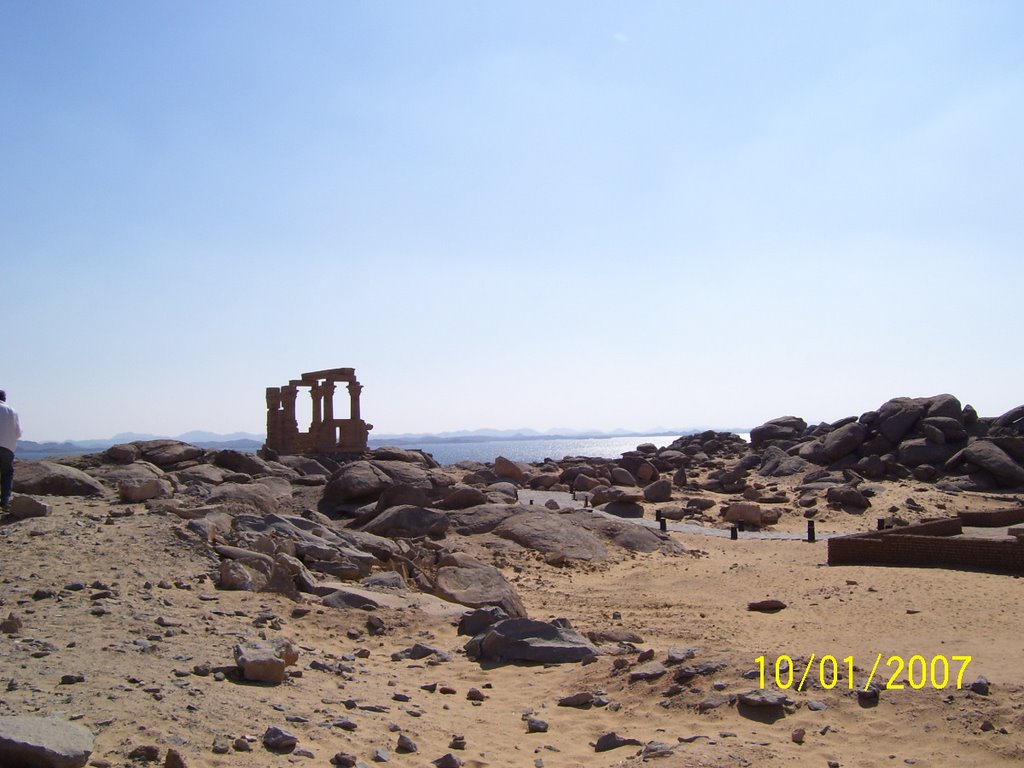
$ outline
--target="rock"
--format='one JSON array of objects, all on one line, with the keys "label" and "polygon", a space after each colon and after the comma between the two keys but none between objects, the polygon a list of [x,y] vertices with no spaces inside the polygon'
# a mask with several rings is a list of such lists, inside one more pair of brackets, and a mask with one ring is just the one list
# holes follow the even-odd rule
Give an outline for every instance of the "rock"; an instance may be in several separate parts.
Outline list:
[{"label": "rock", "polygon": [[419,750],[415,741],[405,734],[399,734],[397,742],[396,751],[400,753],[417,753]]},{"label": "rock", "polygon": [[470,657],[479,660],[493,660],[507,662],[573,663],[598,654],[596,647],[562,620],[549,623],[525,618],[511,618],[495,624],[466,643],[465,650]]},{"label": "rock", "polygon": [[447,510],[457,510],[466,509],[482,505],[487,503],[487,497],[480,489],[467,486],[455,486],[449,490],[443,499],[435,504],[436,508]]},{"label": "rock", "polygon": [[615,516],[625,518],[642,518],[644,513],[643,507],[639,503],[628,501],[613,501],[597,507],[602,511]]},{"label": "rock", "polygon": [[585,691],[569,695],[559,699],[557,706],[579,708],[588,708],[593,705],[595,698],[594,694],[590,692]]},{"label": "rock", "polygon": [[527,511],[506,518],[492,530],[495,535],[514,541],[522,546],[550,555],[555,555],[568,560],[582,560],[586,561],[607,559],[608,551],[604,544],[592,533],[572,524],[572,519],[567,515],[554,515],[543,512]]},{"label": "rock", "polygon": [[604,644],[609,643],[613,644],[624,643],[629,643],[637,645],[642,644],[644,641],[641,635],[633,631],[622,628],[609,628],[609,629],[590,631],[586,633],[588,638],[595,644]]},{"label": "rock", "polygon": [[437,597],[473,608],[481,608],[489,606],[499,606],[511,617],[526,617],[526,609],[514,588],[497,568],[480,562],[468,555],[462,553],[446,554],[440,561],[434,584],[434,593]]},{"label": "rock", "polygon": [[187,762],[181,754],[174,748],[169,748],[166,754],[163,768],[188,768]]},{"label": "rock", "polygon": [[471,535],[491,532],[495,528],[504,520],[513,515],[528,511],[526,507],[514,504],[486,504],[469,509],[450,512],[448,516],[452,530],[462,535]]},{"label": "rock", "polygon": [[791,740],[795,743],[799,744],[803,744],[805,739],[806,732],[804,728],[797,728],[792,731],[791,736]]},{"label": "rock", "polygon": [[389,762],[391,758],[389,753],[384,747],[376,747],[373,751],[371,758],[374,762]]},{"label": "rock", "polygon": [[426,491],[421,488],[401,483],[385,487],[379,497],[373,514],[364,520],[362,515],[355,523],[359,525],[364,524],[389,508],[401,505],[408,505],[420,507],[430,506],[430,500]]},{"label": "rock", "polygon": [[864,441],[869,431],[864,425],[857,422],[852,422],[838,428],[826,435],[823,442],[823,449],[826,456],[833,461],[839,459],[856,450]]},{"label": "rock", "polygon": [[221,468],[208,464],[201,464],[175,471],[169,475],[175,478],[182,484],[191,484],[218,485],[224,482],[231,473]]},{"label": "rock", "polygon": [[52,507],[30,496],[24,495],[13,496],[10,502],[9,511],[12,516],[18,519],[24,519],[48,516],[52,511]]},{"label": "rock", "polygon": [[460,758],[451,753],[448,753],[438,758],[431,762],[437,768],[460,768],[463,764]]},{"label": "rock", "polygon": [[878,410],[874,427],[888,440],[894,444],[898,444],[926,412],[928,403],[927,399],[899,397],[888,401]]},{"label": "rock", "polygon": [[401,590],[407,589],[408,585],[402,575],[394,571],[387,571],[368,576],[361,580],[360,584],[371,589],[378,589]]},{"label": "rock", "polygon": [[765,599],[748,603],[747,610],[758,612],[777,612],[787,607],[786,603],[777,599]]},{"label": "rock", "polygon": [[801,436],[807,428],[807,423],[799,417],[786,416],[773,419],[751,430],[750,441],[752,447],[757,448],[768,442],[778,440],[793,440]]},{"label": "rock", "polygon": [[117,489],[120,500],[125,503],[135,503],[158,498],[167,498],[173,495],[173,487],[170,481],[157,478],[148,478],[146,479],[125,479],[118,482]]},{"label": "rock", "polygon": [[17,461],[13,488],[16,493],[27,494],[66,496],[97,496],[104,495],[106,491],[102,484],[81,470],[71,467],[47,461]]},{"label": "rock", "polygon": [[962,463],[966,461],[989,472],[1002,487],[1015,487],[1024,485],[1024,467],[1016,463],[1006,452],[993,442],[986,440],[976,440],[950,458],[945,466],[948,471],[953,471]]},{"label": "rock", "polygon": [[527,733],[546,733],[549,728],[547,721],[532,717],[526,717]]},{"label": "rock", "polygon": [[635,477],[627,470],[621,467],[616,467],[611,468],[611,479],[614,485],[631,487],[635,487],[637,484]]},{"label": "rock", "polygon": [[1020,423],[1024,418],[1024,405],[1019,405],[998,417],[992,424],[996,427],[1005,427],[1016,426],[1020,428]]},{"label": "rock", "polygon": [[465,613],[460,619],[457,630],[459,635],[476,636],[492,625],[509,617],[500,607],[490,606]]},{"label": "rock", "polygon": [[745,693],[741,693],[738,697],[739,703],[747,706],[761,708],[780,708],[786,704],[787,700],[787,696],[783,693],[759,689],[756,689]]},{"label": "rock", "polygon": [[521,483],[524,478],[524,471],[518,464],[502,456],[499,456],[495,459],[493,472],[499,477],[505,478],[517,483]]},{"label": "rock", "polygon": [[778,509],[766,508],[755,502],[732,502],[726,509],[724,519],[731,524],[741,522],[758,527],[763,527],[774,524],[779,520],[781,514]]},{"label": "rock", "polygon": [[669,671],[661,662],[652,661],[630,671],[629,678],[629,682],[646,681],[651,681],[660,678]]},{"label": "rock", "polygon": [[365,532],[390,538],[416,538],[424,535],[433,538],[443,537],[449,526],[449,519],[444,513],[422,507],[407,505],[400,505],[388,508],[361,528]]},{"label": "rock", "polygon": [[141,457],[161,468],[165,468],[203,457],[205,449],[180,441],[169,439],[157,439],[132,443],[139,449]]},{"label": "rock", "polygon": [[230,503],[250,508],[264,515],[276,513],[282,501],[291,498],[291,485],[280,478],[266,477],[254,482],[243,484],[235,482],[225,482],[213,489],[206,499],[207,503],[213,504]]},{"label": "rock", "polygon": [[594,747],[596,752],[603,752],[618,748],[625,746],[640,746],[643,744],[636,739],[623,737],[612,731],[601,735],[597,740]]},{"label": "rock", "polygon": [[832,486],[826,492],[826,500],[830,503],[837,504],[847,508],[863,510],[868,508],[871,505],[869,500],[857,489],[847,486]]},{"label": "rock", "polygon": [[34,768],[79,768],[86,765],[93,750],[93,734],[81,724],[67,721],[58,717],[0,716],[0,766],[30,766]]},{"label": "rock", "polygon": [[987,696],[989,695],[990,687],[989,681],[983,676],[979,676],[975,681],[971,683],[969,687],[971,691],[980,695]]},{"label": "rock", "polygon": [[380,607],[380,603],[372,597],[362,591],[345,589],[337,589],[324,596],[321,601],[323,605],[331,608],[340,609],[351,608],[365,610],[374,610]]},{"label": "rock", "polygon": [[941,464],[951,457],[952,451],[945,443],[938,443],[927,438],[904,440],[900,445],[898,451],[898,462],[908,467],[915,467],[922,464]]},{"label": "rock", "polygon": [[281,638],[270,641],[250,640],[236,645],[234,649],[234,658],[242,672],[244,679],[255,682],[280,683],[285,680],[285,667],[296,664],[298,657],[298,650],[291,641]]},{"label": "rock", "polygon": [[363,499],[377,499],[386,487],[394,484],[389,476],[369,461],[357,461],[345,465],[331,477],[323,492],[323,500],[331,502],[344,502]]},{"label": "rock", "polygon": [[262,740],[265,747],[269,750],[275,752],[291,752],[297,746],[298,738],[293,734],[277,726],[271,726],[266,729]]},{"label": "rock", "polygon": [[23,627],[23,623],[21,619],[12,612],[0,623],[0,633],[11,635],[20,633]]},{"label": "rock", "polygon": [[670,501],[672,492],[672,482],[666,479],[662,479],[656,481],[645,487],[643,491],[644,499],[649,502],[657,503]]},{"label": "rock", "polygon": [[267,475],[273,473],[273,468],[264,460],[252,454],[230,449],[218,451],[213,460],[214,465],[231,471],[251,475]]},{"label": "rock", "polygon": [[155,762],[159,760],[160,750],[158,746],[154,745],[141,745],[132,749],[128,754],[129,759],[142,762]]}]

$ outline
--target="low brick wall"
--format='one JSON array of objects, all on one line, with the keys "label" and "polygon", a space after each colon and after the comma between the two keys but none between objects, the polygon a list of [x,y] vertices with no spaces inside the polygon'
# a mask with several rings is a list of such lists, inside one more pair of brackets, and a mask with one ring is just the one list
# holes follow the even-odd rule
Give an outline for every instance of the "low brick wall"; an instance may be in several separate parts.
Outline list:
[{"label": "low brick wall", "polygon": [[1006,527],[1024,523],[1024,506],[1020,507],[986,511],[967,511],[959,512],[958,516],[966,526],[979,527]]},{"label": "low brick wall", "polygon": [[1009,541],[957,537],[962,530],[961,518],[950,518],[915,525],[828,539],[828,565],[882,565],[924,567],[959,567],[998,572],[1024,573],[1024,543],[1016,539]]}]

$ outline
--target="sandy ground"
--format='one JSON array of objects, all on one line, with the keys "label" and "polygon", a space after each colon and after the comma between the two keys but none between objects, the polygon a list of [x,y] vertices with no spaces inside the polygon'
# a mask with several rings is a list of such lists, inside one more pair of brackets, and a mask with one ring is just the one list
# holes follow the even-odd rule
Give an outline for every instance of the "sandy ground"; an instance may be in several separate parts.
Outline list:
[{"label": "sandy ground", "polygon": [[[385,748],[393,765],[422,766],[448,752],[452,735],[464,735],[467,748],[456,753],[467,766],[598,766],[639,765],[639,745],[596,754],[592,744],[605,732],[675,747],[657,766],[890,766],[1011,765],[1024,760],[1024,597],[1017,577],[940,569],[827,567],[825,542],[739,540],[673,533],[691,555],[622,555],[612,563],[551,567],[534,553],[505,547],[499,561],[534,618],[567,617],[581,632],[616,627],[637,632],[658,661],[672,647],[697,647],[693,662],[722,661],[728,665],[711,677],[697,677],[670,696],[671,672],[657,681],[628,682],[637,655],[625,655],[629,668],[616,671],[614,654],[587,665],[482,667],[466,658],[451,619],[412,610],[378,610],[388,629],[382,637],[366,634],[366,611],[325,609],[312,597],[298,603],[277,594],[219,591],[212,580],[217,561],[204,544],[184,535],[181,519],[118,504],[54,497],[52,516],[0,525],[0,619],[12,613],[24,624],[16,634],[0,634],[0,714],[60,714],[80,721],[96,734],[93,766],[137,765],[127,755],[140,744],[177,749],[191,766],[325,766],[340,751],[372,766],[374,748]],[[727,697],[757,688],[760,680],[743,678],[764,655],[772,691],[776,657],[792,656],[799,677],[811,656],[854,657],[856,685],[862,688],[878,654],[883,654],[878,677],[884,685],[893,670],[887,657],[971,655],[963,686],[984,675],[992,684],[987,697],[955,686],[959,663],[954,662],[948,687],[912,690],[905,671],[892,680],[905,688],[882,691],[877,706],[863,706],[844,677],[834,689],[788,690],[793,704],[775,721],[729,702]],[[892,506],[913,518],[1016,503],[1015,496],[943,495],[913,482],[885,484],[866,515],[819,511],[818,530],[866,530]],[[262,635],[289,637],[301,646],[296,675],[277,687],[234,681],[232,647],[241,637]],[[263,732],[274,724],[293,732],[309,755],[269,753],[260,742]],[[452,652],[451,662],[391,661],[391,654],[420,640]],[[556,706],[559,698],[580,691],[604,691],[611,704],[586,710]],[[747,611],[748,601],[777,597],[788,605],[774,614]],[[803,532],[807,524],[799,512],[788,512],[777,528]],[[550,724],[547,733],[527,733],[523,716],[530,712]],[[402,755],[394,749],[400,732],[416,741],[418,753]],[[229,674],[222,680],[192,671],[203,664]],[[717,695],[722,705],[701,714],[695,705]],[[249,736],[252,752],[239,752],[231,744]],[[466,699],[471,687],[485,693],[482,703]],[[332,725],[342,717],[356,723],[355,731]],[[433,682],[455,693],[423,690]],[[922,510],[907,510],[906,498],[913,497]],[[797,728],[805,731],[802,745],[792,738]],[[461,542],[479,553],[479,543]]]}]

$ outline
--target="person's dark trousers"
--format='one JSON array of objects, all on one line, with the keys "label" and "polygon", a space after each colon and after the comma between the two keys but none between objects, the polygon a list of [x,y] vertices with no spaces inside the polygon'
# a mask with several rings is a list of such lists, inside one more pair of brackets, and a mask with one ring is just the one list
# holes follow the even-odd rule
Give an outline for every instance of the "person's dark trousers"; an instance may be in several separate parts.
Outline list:
[{"label": "person's dark trousers", "polygon": [[14,474],[14,453],[10,450],[6,448],[0,447],[0,506],[6,508],[10,501],[12,490]]}]

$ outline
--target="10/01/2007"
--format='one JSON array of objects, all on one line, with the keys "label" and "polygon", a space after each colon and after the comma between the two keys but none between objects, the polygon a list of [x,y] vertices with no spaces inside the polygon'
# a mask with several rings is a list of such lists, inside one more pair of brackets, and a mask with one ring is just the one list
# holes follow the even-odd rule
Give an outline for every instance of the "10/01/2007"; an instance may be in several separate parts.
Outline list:
[{"label": "10/01/2007", "polygon": [[[897,690],[909,687],[918,691],[928,686],[940,690],[950,687],[962,690],[965,671],[974,657],[968,655],[934,656],[929,660],[922,655],[912,655],[907,659],[898,655],[891,655],[885,662],[884,669],[880,670],[884,655],[878,652],[863,688],[868,690],[878,675],[880,680],[889,674],[883,688]],[[759,683],[762,690],[770,680],[779,688],[785,690],[794,687],[801,692],[816,666],[817,675],[813,678],[823,689],[830,690],[836,687],[845,675],[850,690],[857,689],[856,676],[857,669],[852,654],[841,659],[829,654],[819,657],[813,653],[801,672],[791,656],[781,654],[771,666],[765,656],[760,656],[755,659],[759,669]],[[907,676],[906,684],[900,680],[905,671]]]}]

